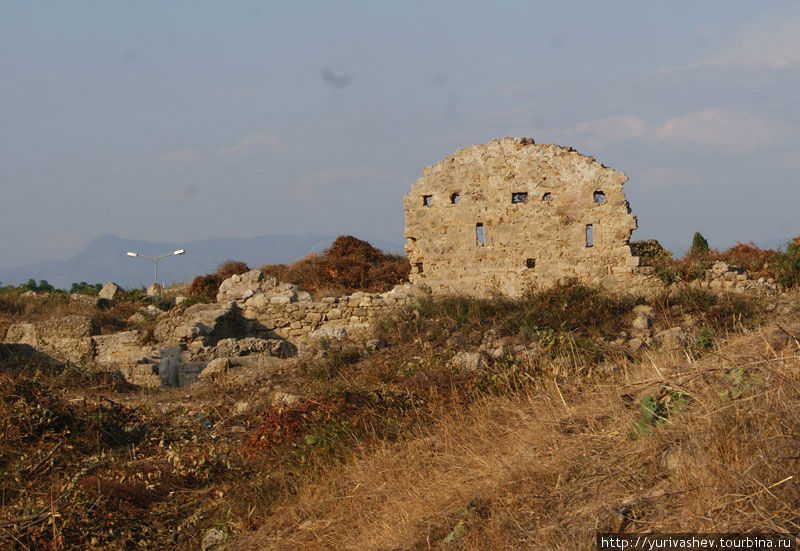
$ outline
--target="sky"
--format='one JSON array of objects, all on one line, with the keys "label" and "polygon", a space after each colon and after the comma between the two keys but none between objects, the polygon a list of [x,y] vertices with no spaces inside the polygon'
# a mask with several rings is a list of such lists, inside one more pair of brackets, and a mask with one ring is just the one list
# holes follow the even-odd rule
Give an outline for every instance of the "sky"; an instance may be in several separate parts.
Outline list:
[{"label": "sky", "polygon": [[718,249],[743,241],[785,240],[800,234],[798,173],[800,165],[800,3],[735,1],[667,2],[406,1],[402,2],[102,1],[0,1],[0,267],[73,257],[98,235],[171,242],[218,237],[250,237],[267,234],[347,234],[404,243],[402,197],[424,169],[465,146],[507,136],[531,136],[539,143],[567,144],[630,177],[624,191],[640,224],[632,239],[655,238],[674,250],[687,247],[698,230]]}]

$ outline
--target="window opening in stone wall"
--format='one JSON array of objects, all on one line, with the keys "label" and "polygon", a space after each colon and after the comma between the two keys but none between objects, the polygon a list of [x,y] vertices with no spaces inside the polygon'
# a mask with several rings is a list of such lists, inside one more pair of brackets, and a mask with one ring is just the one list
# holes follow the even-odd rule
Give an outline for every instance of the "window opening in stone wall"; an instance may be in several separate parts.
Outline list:
[{"label": "window opening in stone wall", "polygon": [[432,195],[423,195],[423,206],[431,206],[432,202]]},{"label": "window opening in stone wall", "polygon": [[601,191],[595,191],[593,195],[593,198],[594,202],[600,204],[605,203],[606,199],[606,198],[605,194]]},{"label": "window opening in stone wall", "polygon": [[525,263],[527,268],[529,268],[530,269],[535,268],[535,259],[531,258],[527,258]]},{"label": "window opening in stone wall", "polygon": [[512,193],[512,197],[511,199],[513,204],[523,203],[527,203],[528,201],[528,193],[526,192],[514,192]]},{"label": "window opening in stone wall", "polygon": [[460,202],[461,198],[459,193],[454,193],[450,195],[450,200],[452,204],[456,204]]},{"label": "window opening in stone wall", "polygon": [[477,223],[476,226],[476,241],[479,247],[480,246],[484,246],[485,244],[484,233],[484,228],[482,223]]},{"label": "window opening in stone wall", "polygon": [[549,192],[547,192],[543,194],[542,199],[543,202],[549,202],[551,199],[552,198],[552,194]]},{"label": "window opening in stone wall", "polygon": [[416,268],[416,272],[419,274],[422,274],[424,270],[423,269],[423,264],[422,262],[419,262],[415,263]]},{"label": "window opening in stone wall", "polygon": [[590,225],[586,225],[586,233],[585,231],[586,239],[586,247],[593,247],[594,242],[593,231],[593,225],[589,224]]}]

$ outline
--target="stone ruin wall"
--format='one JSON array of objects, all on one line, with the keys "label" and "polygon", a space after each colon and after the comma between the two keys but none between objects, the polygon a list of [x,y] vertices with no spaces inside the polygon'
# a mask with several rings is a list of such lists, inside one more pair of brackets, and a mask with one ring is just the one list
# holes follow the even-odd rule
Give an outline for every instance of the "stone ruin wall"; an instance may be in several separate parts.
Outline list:
[{"label": "stone ruin wall", "polygon": [[349,334],[365,333],[369,330],[373,321],[393,308],[406,304],[414,297],[422,293],[422,289],[413,289],[410,284],[400,285],[385,293],[375,293],[357,292],[343,297],[326,297],[316,300],[308,293],[289,283],[281,283],[272,277],[263,276],[259,270],[252,270],[244,274],[232,276],[221,284],[217,298],[218,302],[234,301],[242,311],[243,317],[254,322],[259,329],[267,335],[286,339],[295,344],[309,337],[335,336],[344,330]]},{"label": "stone ruin wall", "polygon": [[[535,145],[531,139],[503,138],[486,144],[466,147],[424,171],[404,199],[406,222],[406,253],[412,267],[410,279],[413,284],[427,284],[435,294],[465,294],[483,297],[497,291],[516,298],[532,287],[549,286],[570,277],[616,290],[638,291],[647,294],[659,285],[648,268],[639,268],[639,258],[633,255],[628,244],[631,233],[638,226],[622,191],[626,176],[568,148],[552,145]],[[479,226],[483,233],[483,245],[478,240]],[[587,230],[590,234],[591,246],[587,246]]]}]

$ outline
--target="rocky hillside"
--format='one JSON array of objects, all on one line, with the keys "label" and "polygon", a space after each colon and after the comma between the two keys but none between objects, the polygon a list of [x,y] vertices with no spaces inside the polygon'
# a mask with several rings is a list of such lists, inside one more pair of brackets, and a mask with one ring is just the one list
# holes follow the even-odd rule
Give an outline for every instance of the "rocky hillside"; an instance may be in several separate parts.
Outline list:
[{"label": "rocky hillside", "polygon": [[435,298],[404,284],[388,292],[318,298],[256,270],[232,276],[220,286],[216,303],[189,299],[143,299],[120,291],[108,299],[4,295],[0,299],[6,343],[0,345],[0,468],[4,498],[0,516],[0,547],[11,549],[430,549],[583,548],[589,548],[597,531],[792,531],[800,501],[794,478],[800,449],[795,411],[800,389],[800,308],[797,292],[717,263],[692,284],[676,282],[653,300],[611,294],[575,283],[530,293],[521,299]]}]

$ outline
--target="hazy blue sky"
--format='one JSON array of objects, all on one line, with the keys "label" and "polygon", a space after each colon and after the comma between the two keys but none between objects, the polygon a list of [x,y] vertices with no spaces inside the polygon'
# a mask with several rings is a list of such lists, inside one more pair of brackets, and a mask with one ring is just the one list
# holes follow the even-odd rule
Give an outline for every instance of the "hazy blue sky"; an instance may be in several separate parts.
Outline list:
[{"label": "hazy blue sky", "polygon": [[280,233],[346,233],[403,242],[402,196],[424,168],[463,146],[505,136],[532,136],[540,143],[568,144],[629,175],[626,193],[641,226],[633,238],[655,237],[678,248],[698,229],[718,248],[739,240],[787,238],[800,233],[797,173],[800,168],[800,5],[796,2],[532,2],[260,2],[144,1],[0,2],[0,266],[71,257],[96,235],[112,233],[128,238],[167,241]]}]

